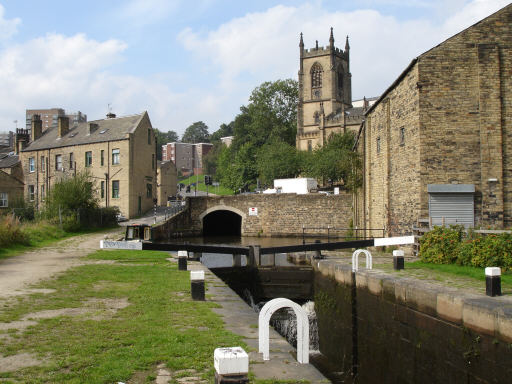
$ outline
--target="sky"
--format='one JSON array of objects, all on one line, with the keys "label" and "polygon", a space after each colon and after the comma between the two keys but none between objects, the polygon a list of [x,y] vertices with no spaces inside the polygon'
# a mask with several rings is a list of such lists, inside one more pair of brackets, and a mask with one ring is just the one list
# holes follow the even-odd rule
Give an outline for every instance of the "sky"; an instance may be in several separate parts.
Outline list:
[{"label": "sky", "polygon": [[109,109],[120,116],[148,111],[153,126],[163,131],[174,130],[181,136],[187,127],[197,121],[205,121],[211,134],[218,129],[220,124],[232,121],[249,98],[251,91],[263,82],[289,78],[297,79],[299,63],[299,34],[303,32],[305,48],[313,47],[317,39],[320,46],[328,45],[330,27],[334,28],[335,46],[345,48],[345,36],[349,36],[351,53],[352,94],[355,99],[380,95],[406,67],[413,58],[508,4],[507,0],[329,0],[292,1],[248,0],[97,0],[80,1],[58,0],[0,0],[0,132],[25,126],[25,109],[61,107],[70,113],[78,110],[88,115],[88,121],[104,118]]}]

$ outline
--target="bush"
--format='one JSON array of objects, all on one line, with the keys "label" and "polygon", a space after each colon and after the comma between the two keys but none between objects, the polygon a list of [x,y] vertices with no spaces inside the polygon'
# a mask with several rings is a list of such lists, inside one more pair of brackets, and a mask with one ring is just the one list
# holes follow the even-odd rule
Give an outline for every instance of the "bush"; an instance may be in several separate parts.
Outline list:
[{"label": "bush", "polygon": [[500,234],[481,235],[472,233],[465,234],[463,226],[453,226],[449,228],[437,227],[422,237],[420,244],[420,257],[422,261],[437,264],[457,264],[465,266],[480,267],[488,267],[492,266],[501,267],[505,270],[512,269],[512,234],[508,233]]},{"label": "bush", "polygon": [[461,241],[464,230],[464,226],[439,227],[437,226],[421,238],[420,245],[420,256],[422,261],[437,264],[449,264],[454,263],[457,259],[457,251]]},{"label": "bush", "polygon": [[23,244],[27,245],[29,242],[27,236],[22,232],[20,222],[18,218],[8,215],[0,218],[0,247],[5,247],[17,244]]}]

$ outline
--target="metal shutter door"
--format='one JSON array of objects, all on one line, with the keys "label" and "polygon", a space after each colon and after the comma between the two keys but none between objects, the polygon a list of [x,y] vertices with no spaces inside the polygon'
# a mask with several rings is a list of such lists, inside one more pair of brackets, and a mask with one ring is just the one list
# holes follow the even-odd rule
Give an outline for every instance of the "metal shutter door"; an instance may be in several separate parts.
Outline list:
[{"label": "metal shutter door", "polygon": [[432,221],[432,225],[442,225],[444,217],[444,225],[456,224],[460,224],[466,227],[474,227],[474,195],[471,193],[429,193],[429,215]]}]

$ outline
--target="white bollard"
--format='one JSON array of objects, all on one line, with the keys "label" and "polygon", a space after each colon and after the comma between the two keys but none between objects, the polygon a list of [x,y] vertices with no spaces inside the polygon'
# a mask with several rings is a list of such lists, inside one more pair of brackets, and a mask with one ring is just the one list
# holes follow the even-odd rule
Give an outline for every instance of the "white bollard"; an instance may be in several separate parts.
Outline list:
[{"label": "white bollard", "polygon": [[185,250],[181,250],[179,251],[178,252],[178,270],[182,270],[186,271],[187,270],[187,266],[188,252]]},{"label": "white bollard", "polygon": [[497,296],[501,296],[501,268],[497,267],[485,267],[486,283],[486,295],[492,297]]},{"label": "white bollard", "polygon": [[225,348],[219,348],[215,349],[214,354],[215,382],[216,384],[232,382],[241,383],[248,383],[249,358],[247,353],[240,347],[229,347]]},{"label": "white bollard", "polygon": [[190,272],[191,288],[191,296],[193,300],[198,301],[205,301],[205,276],[204,271],[200,270]]}]

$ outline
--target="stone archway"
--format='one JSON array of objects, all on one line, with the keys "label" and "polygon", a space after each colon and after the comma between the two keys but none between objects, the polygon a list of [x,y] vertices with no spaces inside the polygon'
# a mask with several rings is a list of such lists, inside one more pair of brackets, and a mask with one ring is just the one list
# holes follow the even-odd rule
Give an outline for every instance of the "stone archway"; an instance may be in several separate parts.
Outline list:
[{"label": "stone archway", "polygon": [[[221,235],[225,234],[220,231],[213,230],[214,233],[206,233],[210,230],[207,227],[215,229],[220,229],[224,228],[228,229],[228,235],[242,235],[242,230],[246,216],[243,212],[236,208],[224,205],[217,205],[206,210],[199,215],[199,218],[201,222],[201,227],[205,235],[211,234],[216,235]],[[216,227],[216,221],[218,221],[218,225]]]},{"label": "stone archway", "polygon": [[269,360],[269,322],[274,312],[282,308],[292,308],[297,318],[297,361],[302,364],[309,364],[309,320],[307,314],[301,306],[291,300],[284,298],[277,298],[266,303],[261,310],[259,316],[259,352],[263,354],[263,360]]}]

